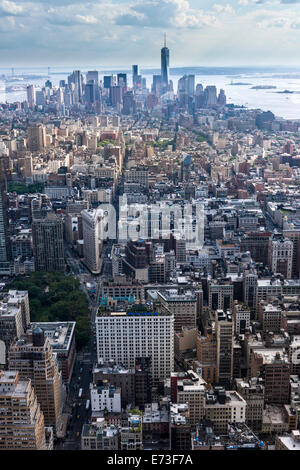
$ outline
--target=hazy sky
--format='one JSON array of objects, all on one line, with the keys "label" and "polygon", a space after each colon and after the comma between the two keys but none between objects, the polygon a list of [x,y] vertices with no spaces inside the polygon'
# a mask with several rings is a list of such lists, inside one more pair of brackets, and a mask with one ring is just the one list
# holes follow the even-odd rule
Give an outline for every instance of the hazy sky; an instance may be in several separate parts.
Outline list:
[{"label": "hazy sky", "polygon": [[69,0],[0,0],[0,67],[10,66],[43,65],[90,65],[101,66],[138,64],[142,66],[160,66],[160,50],[163,40],[163,32],[167,31],[167,40],[170,51],[170,66],[199,65],[300,65],[300,0],[197,0],[93,0],[89,1]]}]

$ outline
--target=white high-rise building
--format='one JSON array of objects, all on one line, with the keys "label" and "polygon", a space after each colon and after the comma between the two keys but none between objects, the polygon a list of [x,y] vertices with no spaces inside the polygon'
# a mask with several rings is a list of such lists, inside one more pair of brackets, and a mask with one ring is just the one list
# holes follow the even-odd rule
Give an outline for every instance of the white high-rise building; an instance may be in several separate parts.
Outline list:
[{"label": "white high-rise building", "polygon": [[2,141],[0,141],[0,154],[1,158],[3,156],[9,156],[9,150],[7,146],[6,145],[6,144],[9,145],[9,142],[6,143]]},{"label": "white high-rise building", "polygon": [[174,316],[168,313],[146,312],[136,312],[132,313],[120,312],[110,312],[100,313],[99,311],[96,321],[97,357],[99,362],[113,360],[117,363],[122,364],[126,367],[133,368],[135,365],[135,358],[140,357],[150,357],[152,361],[152,375],[154,380],[169,378],[174,366]]},{"label": "white high-rise building", "polygon": [[91,406],[93,412],[100,412],[106,410],[111,413],[120,413],[122,408],[121,407],[121,392],[120,388],[116,389],[108,384],[101,385],[94,384],[90,384]]},{"label": "white high-rise building", "polygon": [[27,88],[27,101],[30,108],[33,109],[36,103],[36,91],[34,87],[34,85],[28,85]]},{"label": "white high-rise building", "polygon": [[84,261],[87,266],[91,272],[96,274],[100,273],[101,265],[100,255],[101,255],[103,237],[104,225],[105,218],[104,217],[104,211],[99,208],[96,209],[84,210],[81,212],[82,218],[82,224],[84,245],[83,246]]},{"label": "white high-rise building", "polygon": [[246,327],[247,329],[250,325],[250,320],[251,312],[249,306],[245,304],[238,303],[238,301],[235,301],[233,310],[234,326],[235,332],[237,335],[244,334]]},{"label": "white high-rise building", "polygon": [[269,264],[274,274],[280,273],[287,279],[291,279],[292,275],[293,253],[293,242],[289,239],[280,234],[274,234],[269,240]]}]

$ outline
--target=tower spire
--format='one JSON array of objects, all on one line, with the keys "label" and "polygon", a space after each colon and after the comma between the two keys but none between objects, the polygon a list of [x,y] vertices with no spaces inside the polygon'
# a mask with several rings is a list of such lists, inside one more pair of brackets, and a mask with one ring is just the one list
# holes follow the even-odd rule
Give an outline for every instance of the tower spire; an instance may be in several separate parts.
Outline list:
[{"label": "tower spire", "polygon": [[164,47],[166,47],[166,33],[164,33]]}]

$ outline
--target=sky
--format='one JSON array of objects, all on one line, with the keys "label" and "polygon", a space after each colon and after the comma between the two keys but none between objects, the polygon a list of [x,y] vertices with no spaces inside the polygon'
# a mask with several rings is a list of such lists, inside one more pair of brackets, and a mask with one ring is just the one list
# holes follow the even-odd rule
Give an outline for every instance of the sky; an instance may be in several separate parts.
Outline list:
[{"label": "sky", "polygon": [[215,0],[143,0],[0,0],[0,67],[35,66],[77,66],[92,65],[96,67],[107,66],[129,66],[134,63],[144,66],[160,67],[160,49],[163,43],[164,31],[167,35],[167,43],[170,50],[170,66],[264,66],[269,65],[300,66],[300,0]]}]

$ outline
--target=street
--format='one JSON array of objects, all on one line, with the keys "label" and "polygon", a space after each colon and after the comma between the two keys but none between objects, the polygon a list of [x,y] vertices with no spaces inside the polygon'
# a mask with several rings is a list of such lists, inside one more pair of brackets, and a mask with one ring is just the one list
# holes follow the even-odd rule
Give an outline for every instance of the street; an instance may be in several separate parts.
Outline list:
[{"label": "street", "polygon": [[[79,258],[75,257],[68,246],[66,246],[66,261],[73,276],[79,280],[82,288],[86,295],[89,303],[91,319],[91,331],[90,340],[87,346],[81,351],[77,355],[65,405],[64,410],[69,416],[66,435],[64,439],[59,439],[54,448],[60,450],[80,450],[81,446],[81,434],[83,425],[89,422],[91,413],[91,409],[86,409],[87,400],[90,400],[89,386],[92,381],[92,368],[96,361],[95,336],[95,319],[100,301],[102,282],[102,276],[105,277],[111,272],[111,265],[107,256],[111,249],[110,243],[103,247],[103,275],[92,275],[81,262]],[[88,291],[86,285],[88,283],[95,287],[95,291],[92,296]],[[79,390],[82,389],[82,395],[79,399]]]},{"label": "street", "polygon": [[[70,416],[67,428],[67,434],[64,442],[59,442],[55,449],[66,450],[80,450],[80,445],[81,433],[83,424],[87,423],[90,417],[90,407],[87,411],[86,406],[87,400],[90,400],[89,387],[92,372],[91,367],[92,364],[90,351],[85,351],[82,353],[78,354],[69,388],[69,392],[65,408],[69,410],[69,416]],[[82,398],[78,397],[80,388],[82,391]]]}]

